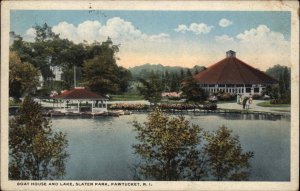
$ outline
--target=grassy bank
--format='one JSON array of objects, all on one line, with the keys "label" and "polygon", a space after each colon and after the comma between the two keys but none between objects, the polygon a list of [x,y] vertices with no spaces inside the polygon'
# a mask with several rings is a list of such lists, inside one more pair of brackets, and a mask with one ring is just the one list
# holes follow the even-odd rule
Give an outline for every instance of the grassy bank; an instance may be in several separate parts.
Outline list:
[{"label": "grassy bank", "polygon": [[121,94],[117,95],[111,95],[111,101],[130,101],[143,100],[143,97],[141,95],[137,94]]},{"label": "grassy bank", "polygon": [[258,102],[257,106],[266,107],[290,107],[290,104],[271,104],[270,101],[267,101],[259,103]]}]

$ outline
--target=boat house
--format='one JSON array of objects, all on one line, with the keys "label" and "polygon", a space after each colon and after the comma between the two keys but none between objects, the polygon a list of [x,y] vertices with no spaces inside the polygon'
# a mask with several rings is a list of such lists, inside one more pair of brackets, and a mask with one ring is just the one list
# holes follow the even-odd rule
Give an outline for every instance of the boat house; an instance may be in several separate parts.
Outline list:
[{"label": "boat house", "polygon": [[[103,96],[90,91],[82,87],[75,87],[74,89],[68,90],[59,95],[54,96],[53,99],[58,100],[59,103],[64,102],[61,112],[66,113],[70,112],[73,113],[78,113],[82,112],[81,109],[81,105],[82,103],[86,103],[91,104],[90,111],[88,112],[94,113],[98,113],[107,112],[107,103],[108,99],[107,98]],[[67,105],[71,105],[70,107]]]},{"label": "boat house", "polygon": [[221,91],[226,92],[233,94],[241,94],[245,95],[254,94],[261,94],[268,85],[277,84],[278,82],[269,76],[257,69],[256,69],[235,57],[237,53],[231,50],[226,52],[226,58],[216,63],[209,67],[205,70],[194,76],[194,78],[200,86],[200,87],[209,92],[217,92]]}]

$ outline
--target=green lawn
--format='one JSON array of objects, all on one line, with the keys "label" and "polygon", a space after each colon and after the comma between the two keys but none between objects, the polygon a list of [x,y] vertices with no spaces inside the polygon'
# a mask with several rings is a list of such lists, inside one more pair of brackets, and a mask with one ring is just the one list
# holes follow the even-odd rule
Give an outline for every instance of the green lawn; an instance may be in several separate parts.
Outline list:
[{"label": "green lawn", "polygon": [[266,107],[290,107],[290,104],[271,104],[270,101],[267,101],[259,103],[258,102],[257,106]]},{"label": "green lawn", "polygon": [[141,95],[137,94],[122,94],[118,95],[111,95],[111,100],[114,101],[132,101],[139,100],[143,100],[143,97]]},{"label": "green lawn", "polygon": [[215,102],[218,104],[229,103],[236,103],[238,101],[234,100],[231,100],[227,101],[219,101]]}]

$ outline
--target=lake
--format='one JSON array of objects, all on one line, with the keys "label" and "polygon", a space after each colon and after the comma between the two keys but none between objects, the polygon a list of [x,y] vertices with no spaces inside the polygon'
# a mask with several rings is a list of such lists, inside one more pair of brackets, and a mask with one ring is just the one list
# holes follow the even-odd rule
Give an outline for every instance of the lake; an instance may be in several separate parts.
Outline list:
[{"label": "lake", "polygon": [[[133,180],[132,164],[136,161],[136,157],[133,153],[132,144],[136,143],[132,122],[135,119],[140,122],[146,121],[147,114],[133,114],[117,117],[77,118],[66,117],[56,118],[52,118],[52,125],[53,129],[67,133],[67,138],[69,141],[68,151],[70,156],[66,166],[66,180]],[[202,114],[200,115],[184,115],[190,123],[197,124],[205,130],[210,131],[216,130],[219,126],[224,125],[233,130],[233,134],[238,135],[244,151],[254,151],[254,157],[251,161],[251,175],[249,180],[254,181],[290,181],[290,118],[285,116],[275,116],[255,114]]]}]

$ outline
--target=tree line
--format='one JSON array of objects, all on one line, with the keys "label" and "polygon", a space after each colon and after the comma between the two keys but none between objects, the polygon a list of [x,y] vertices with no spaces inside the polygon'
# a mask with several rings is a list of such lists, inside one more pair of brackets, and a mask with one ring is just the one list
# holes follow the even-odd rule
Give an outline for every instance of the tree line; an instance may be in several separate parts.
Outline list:
[{"label": "tree line", "polygon": [[[63,39],[58,35],[53,33],[50,26],[45,23],[43,26],[35,26],[36,35],[34,42],[30,42],[24,41],[22,37],[12,32],[13,42],[10,48],[10,97],[19,98],[22,96],[38,93],[49,95],[50,90],[56,90],[69,89],[74,87],[74,67],[75,69],[78,83],[77,86],[84,86],[96,92],[103,94],[124,92],[127,90],[129,81],[131,77],[130,71],[122,67],[117,65],[117,55],[120,45],[115,45],[110,38],[103,42],[95,42],[91,44],[87,44],[87,42],[76,44],[67,39]],[[53,72],[50,67],[58,66],[62,71],[62,81],[57,85],[53,80]],[[38,80],[39,76],[43,78],[42,90],[35,91],[39,85]],[[24,81],[27,75],[32,77],[33,82]],[[31,88],[19,88],[27,86]]]}]

